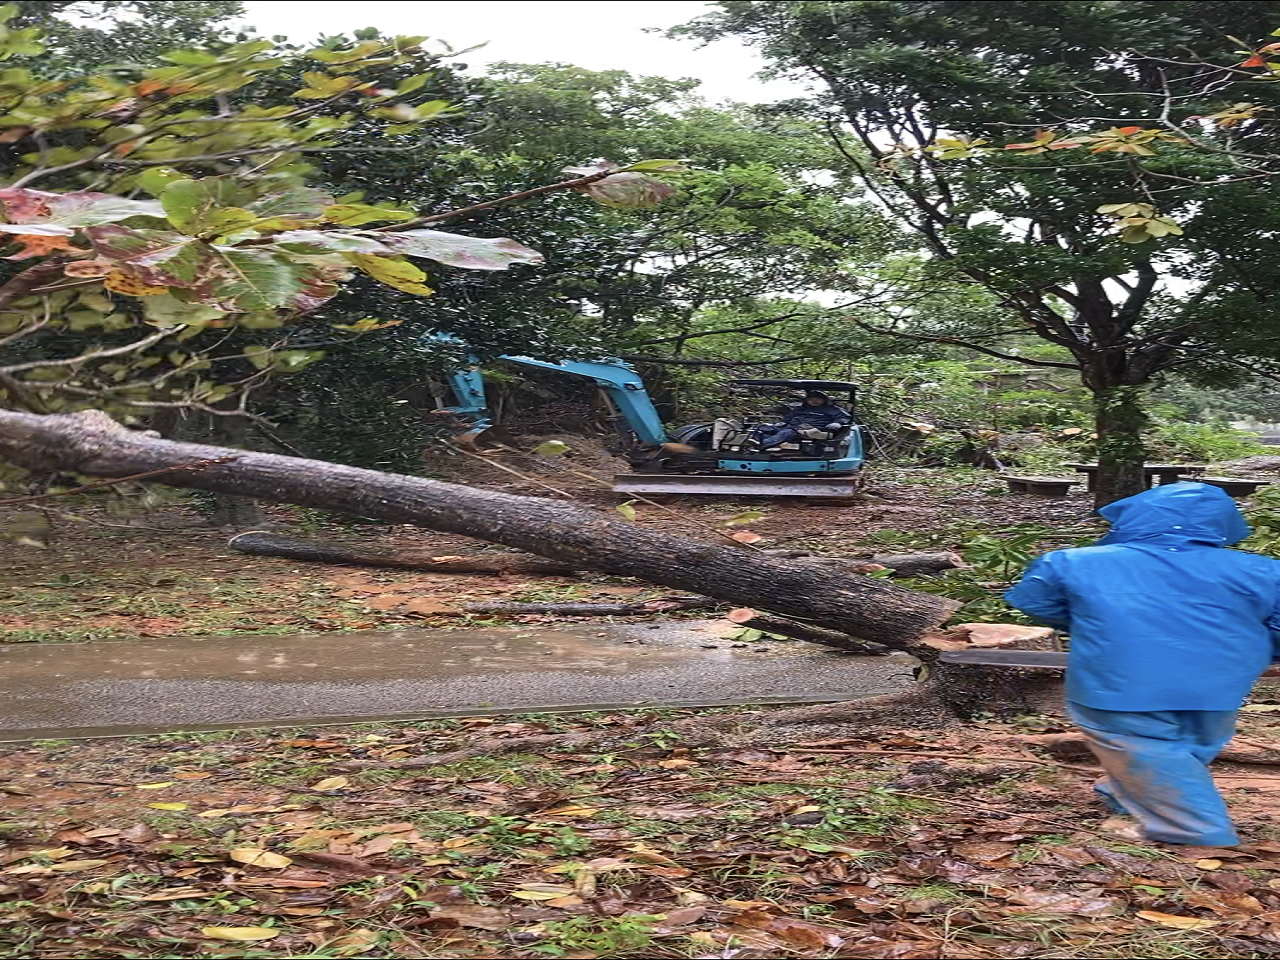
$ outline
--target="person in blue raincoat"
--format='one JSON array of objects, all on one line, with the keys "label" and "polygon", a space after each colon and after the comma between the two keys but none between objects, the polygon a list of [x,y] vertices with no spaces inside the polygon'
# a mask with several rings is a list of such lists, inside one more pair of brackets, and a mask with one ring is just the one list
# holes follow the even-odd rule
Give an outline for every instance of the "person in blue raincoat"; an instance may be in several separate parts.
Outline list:
[{"label": "person in blue raincoat", "polygon": [[1099,509],[1112,526],[1095,546],[1051,552],[1036,560],[1006,597],[1010,604],[1038,621],[1068,632],[1071,641],[1066,691],[1071,714],[1084,732],[1108,777],[1094,787],[1114,812],[1133,815],[1146,840],[1177,844],[1230,847],[1239,839],[1207,767],[1233,735],[1236,714],[1257,679],[1280,654],[1280,560],[1224,548],[1244,540],[1251,531],[1231,498],[1218,487],[1183,481],[1160,486]]}]

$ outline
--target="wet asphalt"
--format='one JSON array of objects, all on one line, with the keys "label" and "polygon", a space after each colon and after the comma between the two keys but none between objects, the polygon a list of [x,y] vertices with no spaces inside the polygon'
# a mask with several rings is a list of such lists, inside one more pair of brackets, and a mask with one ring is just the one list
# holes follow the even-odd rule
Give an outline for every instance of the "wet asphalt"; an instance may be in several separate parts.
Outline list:
[{"label": "wet asphalt", "polygon": [[660,624],[594,624],[446,630],[417,629],[312,634],[164,638],[115,643],[0,645],[0,740],[99,736],[309,723],[669,706],[836,701],[864,698],[908,687],[912,662],[903,656],[860,657],[802,642],[736,643],[724,635],[734,627],[724,621],[673,621]]}]

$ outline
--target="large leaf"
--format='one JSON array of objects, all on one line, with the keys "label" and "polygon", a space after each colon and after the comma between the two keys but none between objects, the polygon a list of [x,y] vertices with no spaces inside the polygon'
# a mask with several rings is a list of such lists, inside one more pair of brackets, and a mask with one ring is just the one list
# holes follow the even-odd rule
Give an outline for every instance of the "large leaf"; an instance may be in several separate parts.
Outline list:
[{"label": "large leaf", "polygon": [[[305,187],[295,187],[288,189],[266,194],[246,204],[247,209],[261,217],[293,225],[300,225],[305,222],[319,220],[333,204],[333,197],[322,190]],[[274,229],[284,229],[282,225]]]},{"label": "large leaf", "polygon": [[209,321],[220,319],[226,315],[224,311],[201,304],[185,302],[169,294],[146,297],[142,302],[143,311],[148,322],[158,326],[202,326]]},{"label": "large leaf", "polygon": [[222,267],[211,245],[171,231],[139,230],[116,225],[87,228],[86,235],[101,261],[115,261],[118,268],[149,284],[175,287],[192,287],[200,285],[217,274]]},{"label": "large leaf", "polygon": [[40,225],[43,229],[5,230],[17,233],[56,233],[69,234],[73,232],[71,228],[113,223],[137,216],[164,217],[164,209],[154,201],[136,200],[90,191],[78,191],[60,194],[17,188],[0,189],[0,200],[6,221],[14,225]]},{"label": "large leaf", "polygon": [[671,185],[642,173],[621,172],[577,188],[602,205],[619,208],[642,208],[656,206],[676,194],[677,190]]},{"label": "large leaf", "polygon": [[219,276],[215,278],[200,299],[204,303],[232,312],[247,312],[270,311],[286,305],[303,290],[305,268],[274,251],[258,248],[242,248],[214,246],[219,263]]},{"label": "large leaf", "polygon": [[253,195],[243,186],[230,177],[210,177],[198,180],[184,179],[175,180],[168,184],[160,195],[160,202],[170,222],[176,229],[193,236],[210,232],[214,226],[213,218],[217,212],[230,208],[242,209],[254,200]]},{"label": "large leaf", "polygon": [[405,255],[430,259],[454,267],[482,270],[506,270],[514,263],[539,264],[544,260],[539,252],[510,239],[484,239],[430,230],[415,230],[382,234],[383,243],[397,252]]},{"label": "large leaf", "polygon": [[307,230],[292,230],[274,236],[274,245],[293,251],[302,252],[312,252],[316,250],[357,253],[377,253],[388,254],[392,252],[386,243],[371,236],[335,231]]},{"label": "large leaf", "polygon": [[413,219],[416,215],[413,211],[390,207],[381,207],[359,203],[336,204],[324,211],[324,218],[331,222],[346,226],[355,226],[378,221],[393,221]]},{"label": "large leaf", "polygon": [[425,284],[426,274],[416,266],[398,257],[386,257],[364,254],[347,254],[348,259],[373,278],[396,289],[422,296],[430,296],[434,291]]}]

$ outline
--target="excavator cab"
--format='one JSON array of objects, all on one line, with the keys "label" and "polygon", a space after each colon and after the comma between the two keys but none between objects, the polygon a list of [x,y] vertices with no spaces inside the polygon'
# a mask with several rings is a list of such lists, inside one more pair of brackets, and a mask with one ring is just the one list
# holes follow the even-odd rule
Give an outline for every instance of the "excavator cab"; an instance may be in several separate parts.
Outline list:
[{"label": "excavator cab", "polygon": [[[741,379],[730,382],[732,392],[741,396],[743,414],[678,428],[671,435],[681,449],[672,455],[662,455],[633,465],[636,472],[616,478],[615,489],[621,492],[670,494],[683,493],[820,498],[849,498],[856,492],[856,476],[864,461],[863,433],[856,421],[857,385],[842,381],[795,379]],[[823,393],[855,419],[848,426],[833,432],[815,428],[802,428],[800,436],[773,449],[761,450],[752,441],[775,426],[813,390]]]}]

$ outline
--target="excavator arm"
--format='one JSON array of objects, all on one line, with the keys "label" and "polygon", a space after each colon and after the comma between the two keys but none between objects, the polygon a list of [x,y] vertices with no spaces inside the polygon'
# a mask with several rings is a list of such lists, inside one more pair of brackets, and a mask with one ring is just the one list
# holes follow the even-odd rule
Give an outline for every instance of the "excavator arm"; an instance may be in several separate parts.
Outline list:
[{"label": "excavator arm", "polygon": [[[628,365],[620,361],[568,361],[553,363],[520,356],[504,355],[500,359],[525,366],[549,370],[592,380],[604,392],[643,447],[658,447],[668,441],[667,432],[640,376]],[[472,367],[451,373],[448,381],[457,403],[441,407],[468,424],[468,432],[476,433],[494,426],[488,406],[483,376],[478,369]],[[433,339],[456,344],[456,340],[438,335]]]}]

